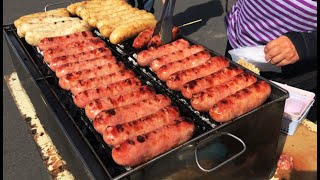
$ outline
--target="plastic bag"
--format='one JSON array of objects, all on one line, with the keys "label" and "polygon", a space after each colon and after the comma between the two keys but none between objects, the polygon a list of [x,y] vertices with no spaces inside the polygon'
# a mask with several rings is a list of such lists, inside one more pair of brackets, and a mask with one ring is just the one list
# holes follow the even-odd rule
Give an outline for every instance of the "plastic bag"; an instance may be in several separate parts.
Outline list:
[{"label": "plastic bag", "polygon": [[237,62],[240,58],[244,59],[248,62],[253,64],[261,71],[271,71],[281,73],[281,67],[278,67],[270,63],[269,63],[265,60],[265,56],[264,49],[265,46],[259,45],[260,46],[241,47],[242,48],[233,49],[228,51],[231,56],[233,61]]}]

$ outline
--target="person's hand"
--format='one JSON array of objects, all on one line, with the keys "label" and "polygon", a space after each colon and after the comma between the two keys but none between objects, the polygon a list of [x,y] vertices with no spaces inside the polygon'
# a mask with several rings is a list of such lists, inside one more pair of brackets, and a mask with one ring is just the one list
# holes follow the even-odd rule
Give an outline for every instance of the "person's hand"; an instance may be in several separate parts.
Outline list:
[{"label": "person's hand", "polygon": [[293,64],[297,62],[299,60],[299,56],[295,48],[295,47],[289,38],[285,36],[280,36],[280,37],[271,41],[266,45],[264,49],[265,54],[265,58],[268,62],[269,60],[271,64],[275,64],[277,66],[284,66],[289,64]]}]

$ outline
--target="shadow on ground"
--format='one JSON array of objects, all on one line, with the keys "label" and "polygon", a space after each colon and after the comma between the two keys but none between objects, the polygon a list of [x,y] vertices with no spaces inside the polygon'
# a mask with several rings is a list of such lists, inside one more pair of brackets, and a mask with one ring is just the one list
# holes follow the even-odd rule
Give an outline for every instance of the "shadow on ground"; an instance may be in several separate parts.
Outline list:
[{"label": "shadow on ground", "polygon": [[192,34],[192,33],[197,31],[198,29],[207,24],[208,20],[214,17],[220,16],[222,15],[224,11],[220,1],[216,0],[212,0],[205,3],[198,5],[192,6],[187,9],[183,12],[174,15],[173,20],[173,24],[175,24],[179,26],[186,23],[200,19],[202,19],[202,21],[198,23],[194,24],[190,26],[186,26],[182,28],[183,34],[186,35]]}]

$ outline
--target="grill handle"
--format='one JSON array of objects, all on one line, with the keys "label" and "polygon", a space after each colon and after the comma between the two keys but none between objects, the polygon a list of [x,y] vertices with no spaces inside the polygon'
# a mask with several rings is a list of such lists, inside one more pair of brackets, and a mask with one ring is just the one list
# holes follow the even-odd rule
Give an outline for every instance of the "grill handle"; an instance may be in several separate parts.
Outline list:
[{"label": "grill handle", "polygon": [[52,3],[45,6],[44,11],[47,11],[47,8],[51,6],[62,4],[66,4],[67,3],[71,5],[73,3],[69,1],[65,1],[63,2]]},{"label": "grill handle", "polygon": [[[238,137],[230,133],[224,132],[218,132],[218,136],[217,134],[214,138],[210,137],[199,142],[195,147],[195,159],[198,166],[202,171],[207,172],[211,172],[217,170],[217,169],[231,161],[245,152],[246,148],[246,146],[244,142]],[[198,147],[201,145],[208,143],[210,143],[210,141],[214,140],[224,135],[225,135],[226,135],[231,137],[239,141],[243,146],[243,147],[242,151],[241,151],[223,162],[214,167],[210,169],[206,169],[201,166],[198,159]]]}]

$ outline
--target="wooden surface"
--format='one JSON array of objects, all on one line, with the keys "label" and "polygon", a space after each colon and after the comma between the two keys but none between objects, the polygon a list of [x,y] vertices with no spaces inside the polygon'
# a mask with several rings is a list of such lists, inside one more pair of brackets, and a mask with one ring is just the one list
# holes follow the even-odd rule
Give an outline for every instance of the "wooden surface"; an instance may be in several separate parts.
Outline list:
[{"label": "wooden surface", "polygon": [[283,153],[287,154],[293,157],[294,168],[293,168],[292,172],[282,172],[278,170],[277,171],[273,179],[278,179],[281,177],[286,179],[297,180],[303,179],[304,180],[315,180],[317,176],[317,130],[316,132],[317,125],[307,120],[303,124],[298,127],[294,135],[289,136],[282,134],[279,141],[286,142],[283,149]]}]

